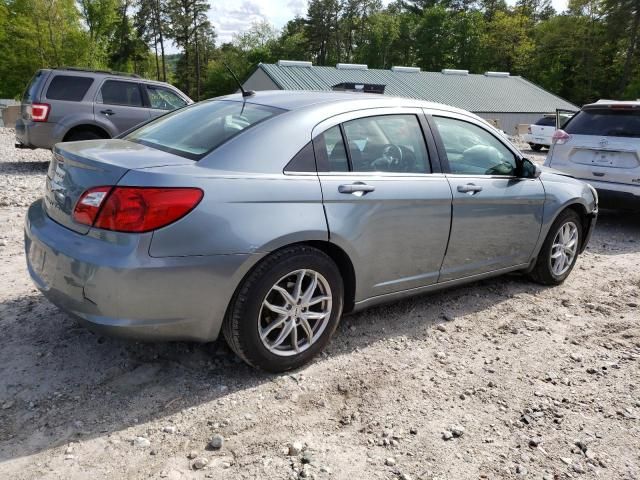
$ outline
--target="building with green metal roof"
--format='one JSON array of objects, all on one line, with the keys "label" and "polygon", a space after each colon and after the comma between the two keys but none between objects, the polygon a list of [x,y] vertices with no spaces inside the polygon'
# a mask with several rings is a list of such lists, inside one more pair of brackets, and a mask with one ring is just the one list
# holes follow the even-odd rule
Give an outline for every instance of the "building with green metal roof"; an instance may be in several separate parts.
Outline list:
[{"label": "building with green metal roof", "polygon": [[342,89],[357,90],[367,86],[384,87],[384,95],[389,95],[419,99],[446,104],[470,111],[490,121],[509,134],[515,134],[519,124],[532,124],[545,114],[555,113],[556,109],[577,111],[578,107],[520,76],[513,76],[506,72],[487,72],[483,74],[471,74],[465,70],[446,69],[441,72],[426,72],[414,67],[393,67],[389,70],[369,69],[366,65],[354,64],[338,64],[334,67],[324,66],[315,66],[308,62],[281,60],[275,64],[260,64],[244,84],[245,89],[258,90],[331,90]]}]

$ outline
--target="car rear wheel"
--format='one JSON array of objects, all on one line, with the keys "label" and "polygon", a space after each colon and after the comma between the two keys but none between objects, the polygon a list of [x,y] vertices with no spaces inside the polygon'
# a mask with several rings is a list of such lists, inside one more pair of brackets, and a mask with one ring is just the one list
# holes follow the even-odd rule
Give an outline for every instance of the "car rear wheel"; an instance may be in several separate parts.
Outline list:
[{"label": "car rear wheel", "polygon": [[540,252],[531,276],[536,282],[546,285],[557,285],[562,283],[570,274],[577,260],[582,240],[582,223],[579,215],[574,210],[564,210],[554,222]]},{"label": "car rear wheel", "polygon": [[279,251],[264,259],[247,277],[234,297],[223,325],[223,333],[227,342],[233,351],[248,364],[270,372],[280,372],[300,367],[308,362],[327,345],[339,322],[343,306],[343,282],[337,267],[330,257],[321,251],[307,246],[294,246]]},{"label": "car rear wheel", "polygon": [[530,144],[531,149],[534,151],[540,151],[543,147],[543,145],[537,144]]}]

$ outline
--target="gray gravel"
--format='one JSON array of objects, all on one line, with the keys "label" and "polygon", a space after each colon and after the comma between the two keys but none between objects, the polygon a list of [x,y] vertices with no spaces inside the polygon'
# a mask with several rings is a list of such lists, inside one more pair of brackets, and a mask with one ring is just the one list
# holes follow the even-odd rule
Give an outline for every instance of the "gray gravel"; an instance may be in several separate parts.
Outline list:
[{"label": "gray gravel", "polygon": [[[25,269],[22,232],[26,205],[40,196],[50,152],[14,150],[12,130],[0,128],[0,279],[0,479],[185,479],[222,478],[226,480],[315,478],[319,480],[476,479],[640,479],[640,326],[640,216],[602,211],[593,239],[566,283],[556,288],[543,288],[515,274],[375,308],[346,317],[325,354],[304,369],[281,375],[266,375],[240,364],[222,342],[210,346],[185,343],[138,344],[91,333],[44,299],[35,289]],[[216,433],[225,441],[219,450],[207,445]],[[540,163],[546,154],[523,152]]]},{"label": "gray gravel", "polygon": [[33,150],[16,149],[14,145],[15,141],[15,130],[8,128],[0,128],[0,187],[0,207],[15,206],[27,206],[42,195],[42,190],[44,186],[44,178],[52,153],[48,150],[41,149]]}]

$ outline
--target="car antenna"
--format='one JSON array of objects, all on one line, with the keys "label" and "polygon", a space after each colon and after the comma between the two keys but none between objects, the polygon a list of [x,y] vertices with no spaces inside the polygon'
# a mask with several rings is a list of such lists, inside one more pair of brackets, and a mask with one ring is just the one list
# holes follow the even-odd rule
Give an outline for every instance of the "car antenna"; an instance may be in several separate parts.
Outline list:
[{"label": "car antenna", "polygon": [[241,92],[243,97],[248,97],[252,96],[256,93],[255,92],[251,90],[245,90],[242,85],[238,78],[226,63],[223,63],[225,67],[229,72],[232,76],[237,84]]}]

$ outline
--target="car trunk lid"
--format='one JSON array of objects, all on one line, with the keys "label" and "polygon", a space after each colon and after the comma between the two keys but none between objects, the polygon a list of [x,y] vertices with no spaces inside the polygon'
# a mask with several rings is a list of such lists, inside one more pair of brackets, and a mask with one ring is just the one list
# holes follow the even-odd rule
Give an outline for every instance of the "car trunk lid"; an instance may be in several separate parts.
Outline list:
[{"label": "car trunk lid", "polygon": [[90,226],[76,223],[73,219],[73,211],[78,200],[84,191],[92,187],[116,185],[127,171],[162,166],[192,164],[191,160],[145,146],[123,140],[94,140],[59,144],[54,147],[53,156],[47,174],[44,199],[45,209],[50,218],[62,225],[81,234],[89,232]]}]

